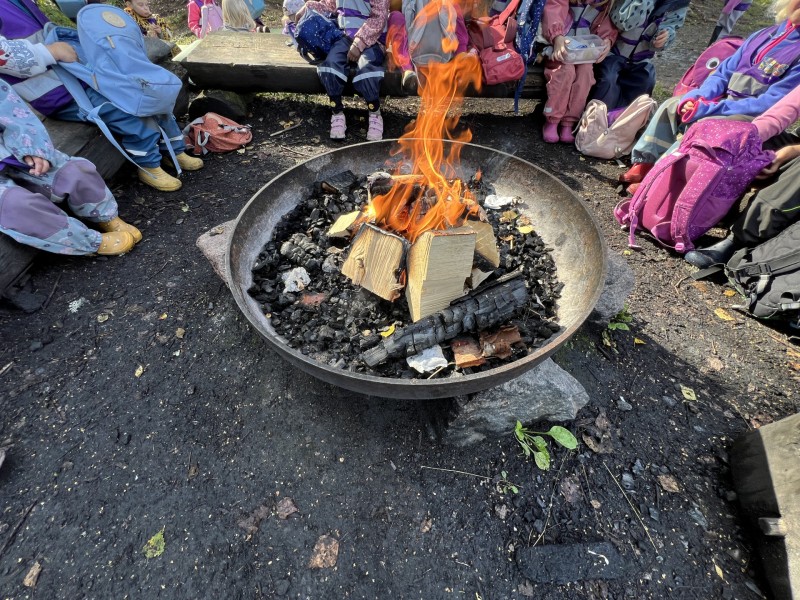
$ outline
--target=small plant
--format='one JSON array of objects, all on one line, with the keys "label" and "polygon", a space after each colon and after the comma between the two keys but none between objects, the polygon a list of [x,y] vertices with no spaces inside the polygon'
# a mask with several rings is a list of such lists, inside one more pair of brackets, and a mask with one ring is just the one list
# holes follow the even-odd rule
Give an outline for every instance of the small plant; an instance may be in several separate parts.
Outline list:
[{"label": "small plant", "polygon": [[549,470],[550,464],[550,455],[547,441],[543,436],[549,436],[558,444],[570,450],[576,449],[578,443],[576,438],[570,431],[563,427],[559,426],[552,426],[548,432],[539,432],[527,430],[518,419],[514,432],[516,440],[520,445],[526,458],[533,457],[537,467],[543,470]]},{"label": "small plant", "polygon": [[497,482],[496,487],[497,491],[502,494],[506,494],[510,492],[514,494],[519,494],[519,487],[515,484],[509,481],[507,477],[508,476],[507,472],[503,470],[501,473],[501,478],[499,482]]},{"label": "small plant", "polygon": [[630,329],[628,324],[632,322],[633,318],[626,304],[623,309],[616,315],[612,318],[607,327],[610,330],[618,330],[629,331]]}]

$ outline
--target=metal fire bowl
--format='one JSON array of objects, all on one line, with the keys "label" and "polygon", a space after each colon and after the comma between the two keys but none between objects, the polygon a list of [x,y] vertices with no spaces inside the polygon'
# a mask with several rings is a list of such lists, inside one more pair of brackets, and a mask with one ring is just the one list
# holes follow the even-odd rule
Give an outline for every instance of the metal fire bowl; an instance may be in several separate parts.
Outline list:
[{"label": "metal fire bowl", "polygon": [[593,309],[604,286],[606,267],[605,243],[595,220],[575,194],[554,177],[537,166],[506,153],[474,144],[463,144],[460,177],[467,179],[480,169],[486,182],[493,184],[498,195],[521,197],[525,202],[514,209],[530,217],[537,232],[552,250],[559,281],[565,285],[558,305],[558,320],[563,328],[544,345],[522,358],[479,373],[444,379],[404,379],[358,374],[323,364],[290,347],[276,331],[247,292],[252,284],[251,269],[261,249],[271,237],[275,226],[284,215],[311,195],[313,182],[349,169],[356,174],[368,174],[377,170],[385,170],[396,139],[352,145],[314,157],[280,174],[258,191],[240,213],[231,237],[227,256],[228,284],[241,311],[272,348],[293,365],[324,381],[355,392],[374,396],[403,399],[428,399],[452,397],[482,391],[517,377],[535,366],[554,352],[573,335]]}]

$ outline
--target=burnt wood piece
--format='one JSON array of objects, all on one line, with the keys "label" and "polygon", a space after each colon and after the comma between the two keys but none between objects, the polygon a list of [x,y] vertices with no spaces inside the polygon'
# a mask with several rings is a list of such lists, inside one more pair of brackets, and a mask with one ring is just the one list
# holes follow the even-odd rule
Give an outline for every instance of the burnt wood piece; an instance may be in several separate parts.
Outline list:
[{"label": "burnt wood piece", "polygon": [[[316,67],[305,60],[293,47],[286,44],[288,37],[278,33],[271,33],[255,35],[245,32],[216,32],[194,43],[175,58],[188,72],[194,84],[202,88],[230,89],[236,91],[309,93],[325,93],[317,74]],[[540,65],[530,65],[522,94],[526,98],[542,98],[545,92],[543,69]],[[382,80],[381,95],[405,96],[401,83],[402,71],[387,71]],[[484,87],[480,93],[468,89],[467,96],[510,97],[514,95],[516,82]],[[353,94],[352,86],[348,84],[344,93]]]},{"label": "burnt wood piece", "polygon": [[340,194],[347,194],[353,186],[357,183],[358,178],[352,171],[348,170],[343,172],[330,176],[325,179],[321,183],[323,190],[330,192],[336,192]]},{"label": "burnt wood piece", "polygon": [[795,414],[780,421],[766,425],[739,438],[731,447],[730,462],[734,484],[741,506],[750,519],[756,523],[763,533],[759,540],[759,553],[775,600],[800,600],[800,414]]},{"label": "burnt wood piece", "polygon": [[434,345],[454,338],[463,333],[474,333],[500,325],[511,318],[528,303],[528,291],[523,278],[515,278],[507,282],[486,289],[481,293],[455,302],[448,308],[427,317],[405,328],[398,328],[393,334],[362,354],[362,360],[372,368],[391,358],[400,358],[414,355]]},{"label": "burnt wood piece", "polygon": [[312,259],[321,254],[321,248],[314,243],[309,237],[301,233],[295,233],[285,242],[281,245],[280,254],[284,256],[297,266],[305,266]]}]

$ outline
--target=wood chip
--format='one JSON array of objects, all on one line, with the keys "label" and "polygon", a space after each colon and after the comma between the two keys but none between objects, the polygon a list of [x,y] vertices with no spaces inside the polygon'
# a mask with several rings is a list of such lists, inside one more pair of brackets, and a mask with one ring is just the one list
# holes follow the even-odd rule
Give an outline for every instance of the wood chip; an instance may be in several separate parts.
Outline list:
[{"label": "wood chip", "polygon": [[676,493],[680,491],[679,485],[676,479],[671,475],[667,474],[663,474],[658,476],[658,481],[660,485],[664,491],[672,493]]},{"label": "wood chip", "polygon": [[335,566],[338,558],[339,543],[336,539],[328,535],[323,535],[318,539],[312,552],[312,556],[308,564],[309,568],[315,569],[330,568]]},{"label": "wood chip", "polygon": [[451,348],[454,354],[454,359],[458,369],[482,365],[486,362],[486,358],[482,357],[480,347],[476,341],[470,337],[461,337],[454,339],[451,343]]},{"label": "wood chip", "polygon": [[32,588],[36,586],[39,576],[42,570],[42,567],[38,561],[30,568],[23,581],[23,585],[26,587]]}]

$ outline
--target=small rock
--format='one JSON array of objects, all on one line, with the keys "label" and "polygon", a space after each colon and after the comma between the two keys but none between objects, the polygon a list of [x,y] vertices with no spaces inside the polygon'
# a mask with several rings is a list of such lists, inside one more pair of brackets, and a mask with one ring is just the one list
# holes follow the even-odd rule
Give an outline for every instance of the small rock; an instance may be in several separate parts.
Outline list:
[{"label": "small rock", "polygon": [[496,505],[494,509],[495,513],[501,520],[505,520],[508,514],[508,507],[504,503],[500,505]]},{"label": "small rock", "polygon": [[729,502],[734,502],[737,500],[738,496],[736,492],[732,490],[728,490],[725,495],[726,500]]},{"label": "small rock", "polygon": [[44,344],[39,340],[35,340],[31,342],[30,347],[30,351],[34,352],[39,350],[43,348]]},{"label": "small rock", "polygon": [[623,473],[621,478],[622,486],[626,491],[633,491],[635,487],[633,476],[628,472]]},{"label": "small rock", "polygon": [[657,522],[660,521],[660,514],[658,510],[652,507],[649,507],[648,510],[649,515],[651,519]]},{"label": "small rock", "polygon": [[290,581],[282,579],[275,582],[275,594],[278,596],[285,596],[289,590],[290,586]]},{"label": "small rock", "polygon": [[662,397],[662,401],[669,407],[674,408],[678,403],[677,399],[672,396],[666,396],[666,395]]},{"label": "small rock", "polygon": [[702,513],[697,505],[693,503],[693,507],[687,511],[687,512],[692,519],[705,530],[709,529],[708,528],[708,521]]},{"label": "small rock", "polygon": [[644,472],[644,466],[641,460],[637,458],[632,468],[632,471],[635,476],[640,477]]},{"label": "small rock", "polygon": [[631,404],[624,400],[624,399],[621,395],[618,401],[617,400],[617,405],[618,409],[625,412],[630,411],[634,408]]}]

